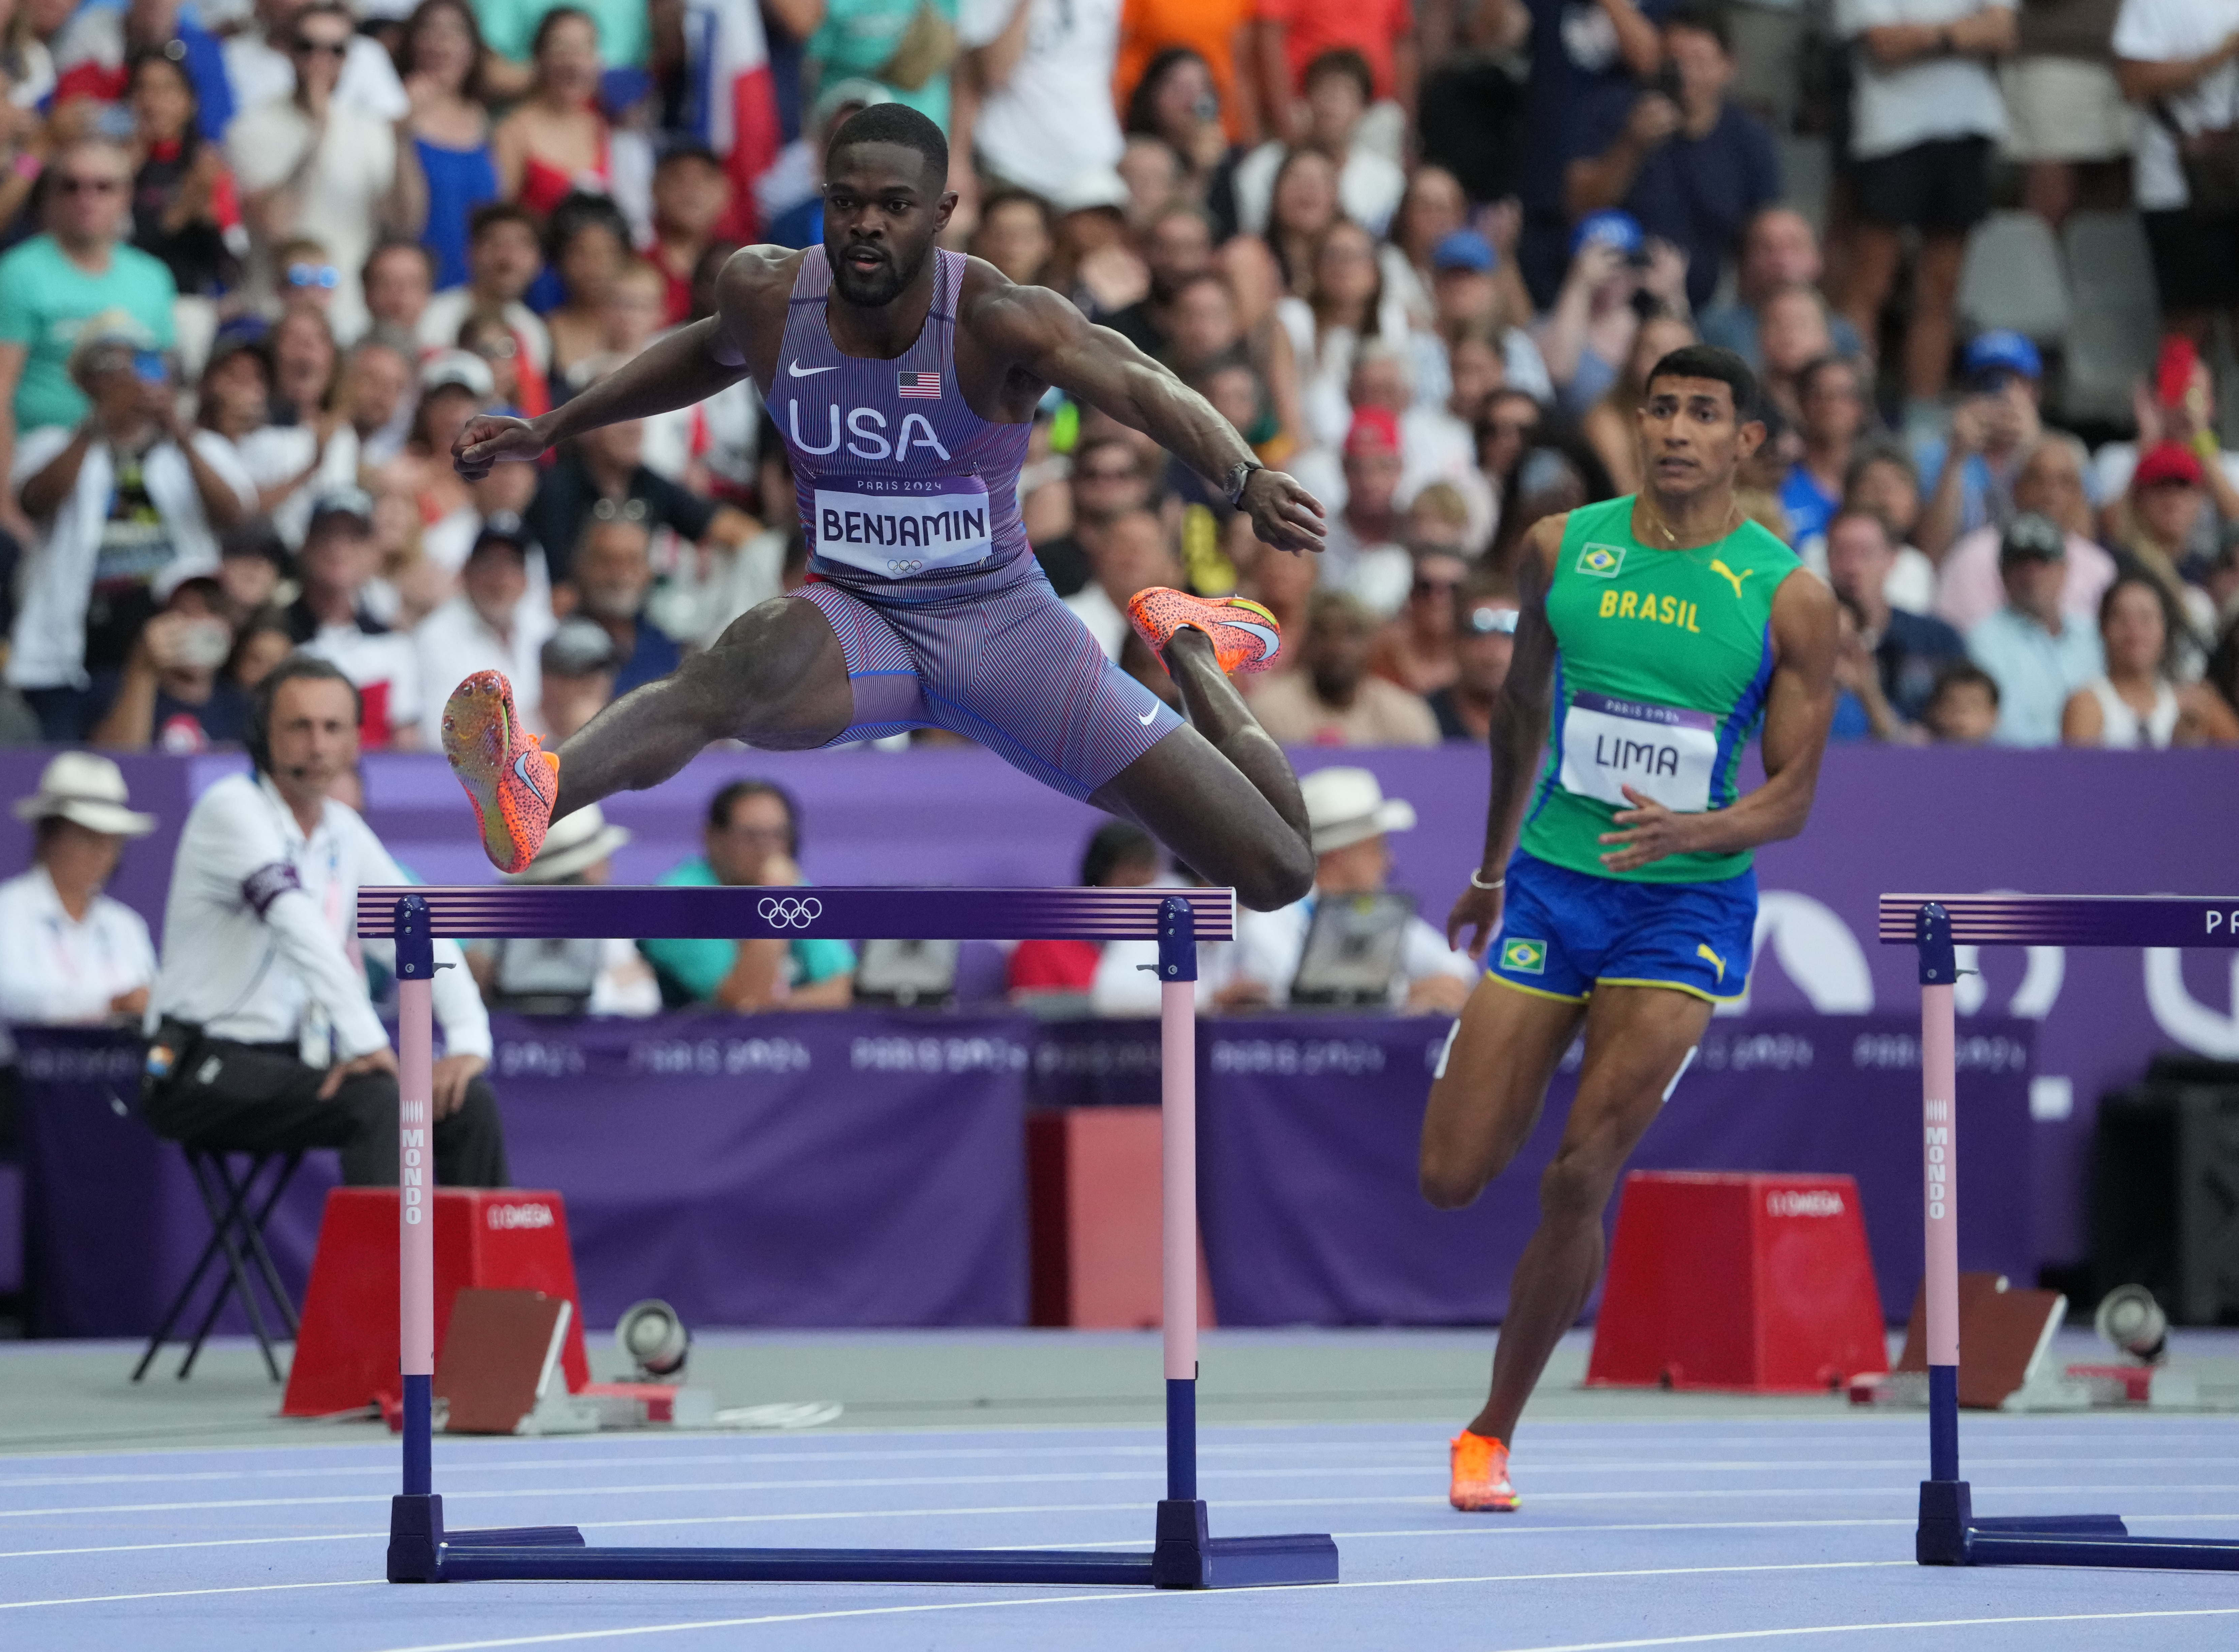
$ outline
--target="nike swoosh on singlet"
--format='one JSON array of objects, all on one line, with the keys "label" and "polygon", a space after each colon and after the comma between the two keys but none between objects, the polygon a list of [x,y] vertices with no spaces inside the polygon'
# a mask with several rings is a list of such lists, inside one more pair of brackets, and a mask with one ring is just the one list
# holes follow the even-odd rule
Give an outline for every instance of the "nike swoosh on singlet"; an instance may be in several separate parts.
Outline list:
[{"label": "nike swoosh on singlet", "polygon": [[797,360],[788,364],[788,373],[794,377],[813,376],[822,373],[837,370],[837,364],[807,368],[803,368]]},{"label": "nike swoosh on singlet", "polygon": [[1146,726],[1149,726],[1154,720],[1157,714],[1156,707],[1138,719],[1139,723]]}]

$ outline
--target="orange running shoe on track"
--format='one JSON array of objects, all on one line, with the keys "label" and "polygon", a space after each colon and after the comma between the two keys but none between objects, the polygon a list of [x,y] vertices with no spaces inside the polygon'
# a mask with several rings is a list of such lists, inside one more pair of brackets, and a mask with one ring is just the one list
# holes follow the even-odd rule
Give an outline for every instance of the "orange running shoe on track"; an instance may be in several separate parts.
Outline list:
[{"label": "orange running shoe on track", "polygon": [[1280,648],[1279,627],[1273,614],[1259,604],[1242,598],[1204,599],[1166,587],[1148,587],[1138,593],[1128,603],[1127,613],[1135,630],[1163,665],[1166,649],[1176,632],[1187,627],[1200,630],[1212,640],[1223,673],[1266,671],[1273,665]]},{"label": "orange running shoe on track", "polygon": [[1500,1442],[1466,1430],[1450,1443],[1450,1503],[1455,1509],[1468,1512],[1514,1512],[1520,1507],[1520,1498],[1508,1478],[1509,1449]]},{"label": "orange running shoe on track", "polygon": [[442,727],[444,753],[474,805],[486,853],[502,872],[517,872],[527,867],[541,847],[549,825],[557,787],[558,756],[542,750],[537,737],[525,731],[517,717],[508,681],[500,672],[484,671],[468,677],[446,702]]}]

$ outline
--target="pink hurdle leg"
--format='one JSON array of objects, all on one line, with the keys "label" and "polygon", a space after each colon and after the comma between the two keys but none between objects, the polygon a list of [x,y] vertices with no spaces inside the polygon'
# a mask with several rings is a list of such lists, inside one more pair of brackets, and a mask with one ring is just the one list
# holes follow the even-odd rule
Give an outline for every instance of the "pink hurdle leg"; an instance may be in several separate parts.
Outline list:
[{"label": "pink hurdle leg", "polygon": [[1163,1282],[1164,1367],[1167,1380],[1192,1380],[1197,1376],[1197,1185],[1195,1145],[1195,1014],[1193,982],[1172,982],[1161,985]]},{"label": "pink hurdle leg", "polygon": [[434,1305],[434,1160],[432,1139],[432,999],[430,981],[405,979],[398,983],[399,1018],[400,1371],[404,1380],[406,1425],[404,1489],[409,1494],[431,1491],[429,1397],[435,1351]]}]

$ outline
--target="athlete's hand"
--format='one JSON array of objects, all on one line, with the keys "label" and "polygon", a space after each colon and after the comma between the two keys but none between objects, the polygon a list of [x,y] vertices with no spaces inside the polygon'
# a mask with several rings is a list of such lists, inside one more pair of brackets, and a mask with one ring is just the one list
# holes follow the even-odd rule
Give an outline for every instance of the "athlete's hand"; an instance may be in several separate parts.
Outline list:
[{"label": "athlete's hand", "polygon": [[[1483,889],[1473,882],[1466,886],[1451,911],[1445,933],[1450,948],[1464,951],[1472,959],[1482,962],[1491,941],[1498,930],[1503,907],[1504,889]],[[1470,930],[1475,932],[1465,947],[1462,935]]]},{"label": "athlete's hand", "polygon": [[457,474],[470,481],[482,480],[502,460],[534,461],[542,454],[547,445],[528,421],[511,416],[482,414],[470,420],[454,441],[452,454]]},{"label": "athlete's hand", "polygon": [[1256,536],[1264,542],[1292,554],[1323,551],[1327,530],[1324,508],[1291,476],[1280,471],[1262,468],[1248,475],[1240,499],[1240,508],[1250,516]]},{"label": "athlete's hand", "polygon": [[1627,872],[1693,848],[1692,835],[1700,815],[1677,813],[1627,785],[1623,791],[1634,807],[1614,813],[1611,823],[1626,829],[1600,834],[1598,842],[1612,847],[1599,855],[1602,863],[1612,872]]}]

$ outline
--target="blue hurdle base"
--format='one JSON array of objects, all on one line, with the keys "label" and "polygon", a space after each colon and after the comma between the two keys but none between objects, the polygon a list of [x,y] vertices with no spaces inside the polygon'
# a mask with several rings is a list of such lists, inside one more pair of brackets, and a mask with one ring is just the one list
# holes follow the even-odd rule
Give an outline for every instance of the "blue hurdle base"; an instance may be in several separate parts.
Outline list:
[{"label": "blue hurdle base", "polygon": [[1339,1551],[1326,1534],[1211,1539],[1203,1501],[1160,1502],[1153,1551],[1147,1555],[1095,1551],[670,1548],[588,1546],[575,1527],[531,1528],[445,1532],[440,1494],[394,1496],[387,1573],[391,1582],[546,1580],[550,1581],[772,1582],[1106,1584],[1201,1589],[1337,1582]]},{"label": "blue hurdle base", "polygon": [[1973,1566],[2014,1565],[2074,1566],[2130,1569],[2239,1570],[2239,1542],[2130,1535],[2119,1515],[1977,1516],[1971,1513],[1970,1487],[1967,1481],[1923,1481],[1916,1557],[1922,1565]]}]

